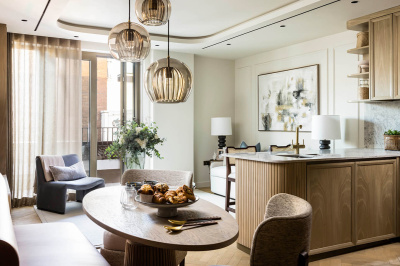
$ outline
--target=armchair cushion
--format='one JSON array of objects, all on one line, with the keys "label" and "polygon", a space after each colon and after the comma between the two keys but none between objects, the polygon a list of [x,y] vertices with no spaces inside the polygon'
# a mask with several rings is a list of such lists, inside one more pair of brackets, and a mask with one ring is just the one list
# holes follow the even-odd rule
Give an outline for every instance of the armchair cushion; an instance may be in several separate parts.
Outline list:
[{"label": "armchair cushion", "polygon": [[61,184],[65,184],[65,185],[67,189],[80,190],[86,190],[94,187],[98,185],[104,184],[104,180],[102,178],[92,177],[87,177],[76,180],[70,181],[59,181],[54,183]]},{"label": "armchair cushion", "polygon": [[80,179],[86,177],[87,177],[84,167],[83,162],[81,161],[69,167],[67,166],[53,166],[51,165],[49,166],[51,174],[52,174],[55,181],[70,181]]},{"label": "armchair cushion", "polygon": [[[211,176],[215,176],[220,177],[224,179],[226,178],[226,166],[218,166],[210,169],[210,174]],[[231,166],[231,173],[235,174],[235,166]]]}]

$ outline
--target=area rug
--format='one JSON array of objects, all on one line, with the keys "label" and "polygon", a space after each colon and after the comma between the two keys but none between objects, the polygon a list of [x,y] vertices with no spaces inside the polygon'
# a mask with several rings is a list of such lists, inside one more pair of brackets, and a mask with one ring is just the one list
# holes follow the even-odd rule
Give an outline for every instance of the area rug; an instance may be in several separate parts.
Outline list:
[{"label": "area rug", "polygon": [[[103,244],[103,234],[104,230],[99,226],[90,220],[84,213],[82,209],[82,203],[72,201],[68,201],[66,205],[66,214],[59,214],[41,210],[39,210],[35,205],[34,208],[40,219],[42,223],[65,222],[70,222],[75,224],[79,229],[94,246],[98,247]],[[197,189],[194,194],[200,198],[206,200],[218,206],[223,209],[225,205],[225,197],[220,196]]]},{"label": "area rug", "polygon": [[37,206],[33,206],[40,219],[42,223],[65,222],[70,222],[76,225],[79,229],[94,246],[98,247],[103,244],[103,235],[104,229],[99,226],[90,220],[84,213],[82,209],[82,203],[70,201],[66,204],[66,214],[59,214],[37,209]]}]

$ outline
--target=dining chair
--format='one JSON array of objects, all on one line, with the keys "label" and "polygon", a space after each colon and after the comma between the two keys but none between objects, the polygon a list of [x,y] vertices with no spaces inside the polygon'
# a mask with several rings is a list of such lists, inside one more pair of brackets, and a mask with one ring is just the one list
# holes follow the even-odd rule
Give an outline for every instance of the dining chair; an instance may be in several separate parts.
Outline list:
[{"label": "dining chair", "polygon": [[299,265],[303,266],[308,265],[308,254],[310,247],[311,228],[312,216],[312,207],[307,201],[298,197],[289,194],[281,193],[273,196],[269,201],[266,208],[265,219],[257,228],[254,234],[250,257],[250,265],[254,266],[269,265]]},{"label": "dining chair", "polygon": [[[235,158],[227,157],[225,157],[226,167],[226,188],[225,205],[225,209],[227,212],[231,212],[235,213],[235,209],[230,206],[235,205],[235,201],[231,201],[230,195],[231,191],[231,182],[235,182],[236,178],[235,173],[236,175],[235,166]],[[226,153],[230,154],[235,153],[249,153],[253,152],[255,153],[257,151],[256,146],[247,146],[247,148],[243,148],[227,147],[226,149]]]},{"label": "dining chair", "polygon": [[[307,201],[295,196],[289,194],[281,193],[273,196],[267,203],[265,217],[264,221],[259,224],[254,234],[250,255],[250,266],[263,266],[267,265],[282,266],[308,266],[308,254],[310,247],[311,228],[312,218],[312,207]],[[223,266],[221,265],[212,265],[215,266]]]},{"label": "dining chair", "polygon": [[[138,169],[132,169],[124,172],[121,179],[121,186],[128,182],[143,182],[144,180],[151,181],[157,181],[163,183],[167,183],[171,187],[178,187],[184,185],[188,185],[191,189],[193,186],[193,173],[190,171],[157,170]],[[126,239],[107,231],[104,231],[103,238],[103,245],[100,250],[101,255],[106,259],[111,266],[117,266],[124,265],[125,247]],[[175,257],[176,265],[183,266],[185,265],[185,259],[187,252],[185,251],[175,251]]]},{"label": "dining chair", "polygon": [[289,144],[285,146],[271,145],[270,144],[270,148],[269,151],[272,152],[280,152],[289,151],[293,151],[293,150],[290,144]]}]

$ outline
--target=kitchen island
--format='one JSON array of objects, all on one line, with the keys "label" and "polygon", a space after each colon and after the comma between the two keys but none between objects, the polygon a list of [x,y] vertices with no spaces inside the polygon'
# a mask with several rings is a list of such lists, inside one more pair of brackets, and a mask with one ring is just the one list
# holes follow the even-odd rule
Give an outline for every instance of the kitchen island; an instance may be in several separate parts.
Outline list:
[{"label": "kitchen island", "polygon": [[250,249],[255,230],[264,217],[267,202],[274,195],[278,193],[288,193],[305,199],[313,206],[311,245],[311,255],[327,252],[393,238],[399,236],[400,204],[398,199],[399,187],[399,162],[400,152],[377,149],[345,149],[341,150],[333,150],[328,153],[323,153],[319,151],[302,151],[301,155],[291,154],[276,154],[268,152],[237,154],[225,154],[236,159],[236,216],[239,226],[239,237],[237,242],[242,249]]}]

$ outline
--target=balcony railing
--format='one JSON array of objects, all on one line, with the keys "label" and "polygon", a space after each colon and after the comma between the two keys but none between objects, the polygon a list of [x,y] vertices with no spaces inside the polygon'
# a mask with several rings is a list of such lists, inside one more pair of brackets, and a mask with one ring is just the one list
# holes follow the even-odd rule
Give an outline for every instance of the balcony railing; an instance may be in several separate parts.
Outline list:
[{"label": "balcony railing", "polygon": [[[116,138],[115,134],[118,128],[119,127],[101,127],[97,128],[97,159],[99,160],[106,159],[106,156],[104,154],[105,150]],[[82,140],[83,158],[89,158],[90,142],[89,144],[90,136],[90,130],[87,128],[82,128]]]}]

